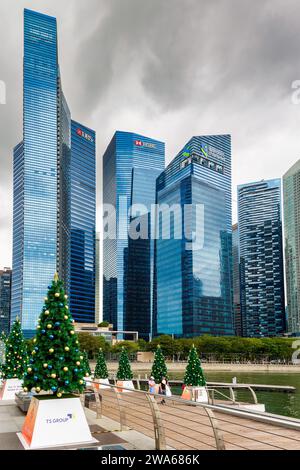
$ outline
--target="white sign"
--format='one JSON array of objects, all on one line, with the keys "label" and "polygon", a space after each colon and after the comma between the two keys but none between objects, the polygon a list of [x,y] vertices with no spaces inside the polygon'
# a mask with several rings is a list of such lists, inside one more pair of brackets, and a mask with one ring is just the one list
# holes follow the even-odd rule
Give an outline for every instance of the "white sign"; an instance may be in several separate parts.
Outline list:
[{"label": "white sign", "polygon": [[23,391],[22,382],[21,380],[17,379],[8,379],[4,380],[2,388],[0,392],[0,399],[1,401],[6,400],[10,400],[10,401],[15,399],[15,394],[19,392]]},{"label": "white sign", "polygon": [[17,434],[26,449],[31,449],[82,444],[93,443],[98,441],[92,437],[82,405],[79,397],[65,398],[52,398],[52,395],[49,399],[33,397],[21,432]]}]

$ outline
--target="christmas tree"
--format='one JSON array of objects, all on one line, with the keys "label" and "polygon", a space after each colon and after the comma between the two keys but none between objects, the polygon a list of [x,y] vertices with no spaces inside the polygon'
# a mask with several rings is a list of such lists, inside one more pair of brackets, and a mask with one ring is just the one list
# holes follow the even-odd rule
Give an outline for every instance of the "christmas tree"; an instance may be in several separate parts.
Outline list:
[{"label": "christmas tree", "polygon": [[3,379],[14,379],[12,378],[23,379],[24,375],[28,361],[28,356],[26,344],[24,338],[21,327],[21,323],[18,318],[17,318],[13,325],[10,333],[8,337],[5,341],[5,363],[1,367]]},{"label": "christmas tree", "polygon": [[53,282],[49,287],[48,294],[38,323],[36,336],[33,341],[34,347],[27,372],[25,374],[23,387],[25,391],[31,391],[33,388],[38,394],[41,390],[46,391],[52,391],[57,397],[61,397],[63,393],[82,392],[85,387],[85,382],[83,378],[86,374],[84,368],[84,357],[79,348],[79,342],[74,330],[74,321],[70,313],[62,281],[60,281],[56,273]]},{"label": "christmas tree", "polygon": [[133,376],[127,352],[125,348],[123,346],[122,351],[119,360],[119,367],[117,373],[117,379],[123,381],[127,381],[132,380]]},{"label": "christmas tree", "polygon": [[162,383],[161,382],[163,377],[167,378],[167,369],[164,356],[162,352],[161,348],[158,344],[157,350],[156,350],[153,364],[151,372],[151,376],[153,376],[156,384]]},{"label": "christmas tree", "polygon": [[84,351],[83,354],[84,359],[83,360],[83,366],[85,374],[85,376],[89,376],[91,375],[91,371],[89,363],[88,355],[86,351]]},{"label": "christmas tree", "polygon": [[107,367],[105,359],[102,348],[100,348],[99,351],[96,365],[95,370],[94,377],[100,379],[107,379],[109,374],[108,373]]},{"label": "christmas tree", "polygon": [[205,386],[206,383],[200,360],[196,349],[194,345],[193,345],[189,353],[188,362],[185,373],[184,380],[184,384],[188,386],[195,386],[193,387],[201,386]]}]

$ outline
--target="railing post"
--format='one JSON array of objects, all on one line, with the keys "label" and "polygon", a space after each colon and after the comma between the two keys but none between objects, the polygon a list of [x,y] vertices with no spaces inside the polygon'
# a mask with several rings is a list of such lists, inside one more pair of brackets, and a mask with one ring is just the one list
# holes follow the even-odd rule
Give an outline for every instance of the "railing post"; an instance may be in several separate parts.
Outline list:
[{"label": "railing post", "polygon": [[249,389],[252,395],[254,400],[254,404],[258,404],[257,396],[255,392],[252,388],[253,387],[249,387]]},{"label": "railing post", "polygon": [[123,405],[121,394],[122,392],[120,393],[117,388],[114,389],[116,394],[119,409],[120,421],[120,431],[124,431],[129,429],[126,423],[126,413],[125,409]]},{"label": "railing post", "polygon": [[100,418],[102,418],[102,397],[100,397],[100,393],[95,384],[93,382],[92,384],[95,397],[96,407],[96,415],[97,419]]},{"label": "railing post", "polygon": [[154,428],[155,440],[155,449],[158,450],[166,450],[166,446],[165,433],[163,423],[158,405],[153,395],[151,395],[147,393],[146,395],[149,403],[152,415]]},{"label": "railing post", "polygon": [[217,450],[226,450],[224,441],[223,434],[219,428],[218,426],[218,422],[212,410],[208,408],[204,407],[205,410],[208,416],[213,429],[216,445]]},{"label": "railing post", "polygon": [[235,399],[235,395],[234,391],[232,387],[229,387],[230,392],[230,396],[233,402],[234,404],[236,400]]}]

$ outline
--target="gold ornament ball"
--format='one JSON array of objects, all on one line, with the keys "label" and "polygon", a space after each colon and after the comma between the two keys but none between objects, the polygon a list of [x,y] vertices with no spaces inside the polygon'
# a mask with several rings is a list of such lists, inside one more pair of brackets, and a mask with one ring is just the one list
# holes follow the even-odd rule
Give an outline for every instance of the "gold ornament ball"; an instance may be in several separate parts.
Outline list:
[{"label": "gold ornament ball", "polygon": [[75,333],[74,330],[71,330],[70,333],[72,335],[76,334]]},{"label": "gold ornament ball", "polygon": [[32,368],[29,367],[27,370],[28,372],[32,372]]},{"label": "gold ornament ball", "polygon": [[82,384],[84,383],[83,380],[80,380],[79,383]]},{"label": "gold ornament ball", "polygon": [[64,307],[68,310],[70,308],[67,306]]},{"label": "gold ornament ball", "polygon": [[47,368],[48,366],[47,362],[46,364],[45,362],[43,365],[44,368]]},{"label": "gold ornament ball", "polygon": [[78,362],[77,360],[76,365],[78,365],[79,367],[80,363],[79,360]]},{"label": "gold ornament ball", "polygon": [[78,340],[76,340],[75,344],[79,344]]},{"label": "gold ornament ball", "polygon": [[87,377],[90,375],[87,373],[84,375]]},{"label": "gold ornament ball", "polygon": [[60,293],[55,293],[55,297],[57,298],[60,297]]},{"label": "gold ornament ball", "polygon": [[49,353],[53,353],[54,351],[53,347],[52,349],[51,347],[49,350]]},{"label": "gold ornament ball", "polygon": [[64,367],[63,369],[65,372],[68,371],[68,367]]},{"label": "gold ornament ball", "polygon": [[83,356],[80,356],[80,359],[83,360]]},{"label": "gold ornament ball", "polygon": [[44,301],[48,301],[48,297],[46,297],[45,296]]},{"label": "gold ornament ball", "polygon": [[65,321],[66,320],[69,318],[66,314],[64,317]]},{"label": "gold ornament ball", "polygon": [[57,396],[59,399],[62,395],[63,394],[59,392],[58,394],[57,392]]},{"label": "gold ornament ball", "polygon": [[49,315],[50,313],[49,309],[48,311],[47,309],[45,312],[45,315]]},{"label": "gold ornament ball", "polygon": [[65,351],[69,351],[70,348],[67,346],[65,347]]},{"label": "gold ornament ball", "polygon": [[51,376],[51,378],[56,378],[56,374],[54,373],[52,373]]},{"label": "gold ornament ball", "polygon": [[48,329],[51,329],[52,327],[51,323],[50,325],[49,323],[47,326]]},{"label": "gold ornament ball", "polygon": [[37,341],[35,337],[33,340],[33,343],[37,343],[35,342]]},{"label": "gold ornament ball", "polygon": [[36,351],[34,349],[32,352],[32,355],[35,355],[36,353]]},{"label": "gold ornament ball", "polygon": [[38,394],[41,390],[41,388],[40,387],[36,387],[36,389],[35,389]]},{"label": "gold ornament ball", "polygon": [[42,327],[39,325],[38,324],[37,329],[40,329]]},{"label": "gold ornament ball", "polygon": [[28,392],[28,388],[26,387],[23,388],[24,392]]}]

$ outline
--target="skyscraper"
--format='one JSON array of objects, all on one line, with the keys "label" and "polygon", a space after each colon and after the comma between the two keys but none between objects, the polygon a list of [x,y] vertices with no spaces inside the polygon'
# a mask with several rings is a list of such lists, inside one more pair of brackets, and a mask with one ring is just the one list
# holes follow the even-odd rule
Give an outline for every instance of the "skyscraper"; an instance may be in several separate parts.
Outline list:
[{"label": "skyscraper", "polygon": [[244,336],[253,337],[264,337],[281,335],[285,330],[285,313],[284,290],[283,261],[281,208],[281,183],[280,179],[256,182],[238,186],[238,215],[240,251],[241,287],[241,305],[243,329]]},{"label": "skyscraper", "polygon": [[234,224],[232,228],[232,247],[233,269],[233,300],[234,322],[234,328],[236,336],[242,336],[242,323],[241,314],[240,291],[240,276],[239,253],[239,241],[238,224]]},{"label": "skyscraper", "polygon": [[157,224],[158,231],[156,245],[155,268],[154,330],[156,334],[170,334],[180,337],[190,337],[204,334],[233,335],[232,288],[232,217],[231,194],[231,137],[227,135],[193,137],[157,179],[157,201],[158,205]]},{"label": "skyscraper", "polygon": [[[116,210],[116,232],[109,237],[107,233],[108,229],[106,222],[104,226],[103,257],[104,269],[103,292],[103,319],[113,324],[115,329],[138,331],[140,336],[148,339],[151,331],[152,289],[154,244],[150,237],[142,237],[129,236],[130,226],[136,222],[147,227],[149,233],[153,221],[150,214],[151,204],[155,204],[156,190],[156,180],[158,176],[164,169],[164,143],[133,133],[117,131],[109,145],[103,157],[103,202]],[[131,211],[132,205],[138,209],[138,205],[143,205],[142,213]]]},{"label": "skyscraper", "polygon": [[284,221],[285,245],[286,286],[288,319],[288,330],[292,335],[300,336],[300,159],[286,172],[283,178]]},{"label": "skyscraper", "polygon": [[93,323],[95,319],[96,271],[96,228],[95,224],[96,220],[96,160],[95,156],[96,142],[96,136],[94,131],[79,123],[72,120],[71,125],[71,153],[70,176],[70,285],[70,307],[73,317],[78,322]]},{"label": "skyscraper", "polygon": [[56,270],[64,281],[67,292],[70,292],[70,241],[71,219],[71,183],[70,179],[71,159],[71,118],[69,109],[62,90],[57,51],[57,26],[55,18],[33,11],[24,9],[24,20],[23,121],[23,141],[14,148],[14,191],[13,246],[12,310],[11,317],[12,322],[19,315],[26,336],[31,336],[35,331],[36,323],[43,304],[43,297]]},{"label": "skyscraper", "polygon": [[4,331],[6,335],[9,331],[10,320],[11,302],[11,282],[12,272],[10,268],[5,268],[2,270],[0,270],[0,335]]}]

